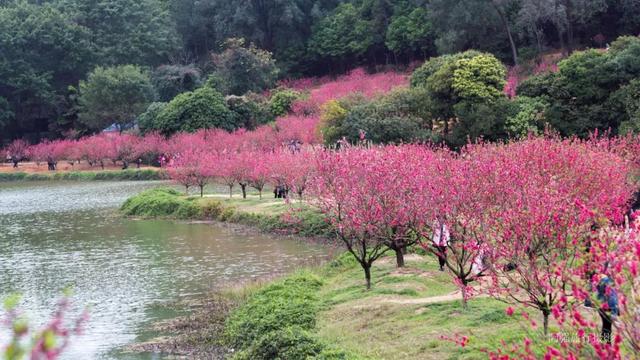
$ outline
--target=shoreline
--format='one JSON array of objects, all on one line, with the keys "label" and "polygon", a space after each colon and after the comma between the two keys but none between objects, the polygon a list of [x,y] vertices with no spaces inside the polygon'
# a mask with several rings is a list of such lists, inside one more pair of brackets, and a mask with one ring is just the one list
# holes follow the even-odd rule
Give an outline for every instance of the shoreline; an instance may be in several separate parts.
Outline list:
[{"label": "shoreline", "polygon": [[15,182],[24,181],[28,182],[37,181],[140,181],[163,180],[168,180],[168,176],[165,171],[148,168],[142,168],[140,169],[112,170],[90,170],[68,171],[42,172],[29,172],[25,171],[7,172],[0,172],[0,183],[7,182]]}]

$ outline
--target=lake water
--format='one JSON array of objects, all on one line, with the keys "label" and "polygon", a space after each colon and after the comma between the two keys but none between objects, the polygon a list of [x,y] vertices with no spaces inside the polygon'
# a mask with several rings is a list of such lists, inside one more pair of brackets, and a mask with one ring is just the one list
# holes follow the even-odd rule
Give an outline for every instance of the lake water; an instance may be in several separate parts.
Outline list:
[{"label": "lake water", "polygon": [[[21,307],[33,324],[42,324],[49,318],[63,290],[70,286],[73,290],[73,307],[70,315],[78,315],[85,306],[90,307],[90,318],[84,335],[75,338],[62,359],[128,359],[151,358],[147,355],[122,354],[119,349],[142,338],[149,323],[167,316],[166,304],[199,297],[226,284],[239,282],[289,271],[322,256],[325,252],[321,247],[288,239],[243,233],[210,224],[192,224],[168,221],[144,221],[124,219],[117,214],[117,209],[126,198],[145,189],[162,185],[157,182],[51,182],[45,183],[0,184],[0,300],[15,292],[22,294]],[[4,328],[0,332],[0,345],[7,339],[8,332]]]}]

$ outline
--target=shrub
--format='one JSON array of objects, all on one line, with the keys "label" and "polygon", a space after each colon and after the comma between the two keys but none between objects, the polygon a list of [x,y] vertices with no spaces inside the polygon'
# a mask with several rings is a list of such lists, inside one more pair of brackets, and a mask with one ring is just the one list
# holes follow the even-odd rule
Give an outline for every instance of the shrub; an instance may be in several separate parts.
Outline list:
[{"label": "shrub", "polygon": [[274,359],[303,360],[319,355],[322,351],[324,347],[312,334],[297,326],[293,326],[267,333],[260,338],[246,350],[239,353],[232,359],[237,360],[270,360]]},{"label": "shrub", "polygon": [[258,342],[262,336],[271,332],[283,330],[292,326],[296,326],[303,330],[312,330],[315,326],[317,313],[319,309],[319,301],[316,294],[322,284],[321,280],[316,276],[307,272],[301,272],[269,285],[255,293],[247,302],[231,314],[226,323],[225,336],[229,344],[237,350],[249,349],[254,344]]},{"label": "shrub", "polygon": [[162,102],[153,102],[147,107],[146,111],[138,116],[137,121],[138,126],[140,130],[143,134],[152,130],[158,128],[157,120],[160,113],[164,110],[168,103]]},{"label": "shrub", "polygon": [[184,198],[178,191],[171,189],[151,189],[143,192],[126,200],[120,209],[123,214],[129,216],[135,216],[148,218],[159,217],[192,218],[200,214],[200,209],[194,201]]},{"label": "shrub", "polygon": [[200,86],[202,82],[200,70],[193,64],[187,65],[163,65],[157,68],[153,73],[151,78],[159,97],[160,101],[169,101],[179,94],[185,92],[194,90]]},{"label": "shrub", "polygon": [[255,92],[259,92],[271,87],[277,78],[279,71],[270,53],[267,51],[256,48],[254,45],[246,46],[243,39],[228,39],[226,43],[226,50],[219,54],[213,55],[213,62],[215,66],[215,73],[216,83],[224,94],[242,95],[250,91]]},{"label": "shrub", "polygon": [[156,126],[151,130],[157,130],[165,134],[172,134],[178,131],[194,132],[200,129],[207,128],[220,128],[229,131],[238,128],[240,124],[236,123],[236,119],[228,108],[222,95],[214,89],[205,86],[194,91],[183,93],[177,96],[162,109],[157,117]]},{"label": "shrub", "polygon": [[247,129],[254,129],[258,126],[274,121],[275,119],[264,96],[250,93],[242,96],[229,95],[225,99],[227,106],[233,114],[236,124]]},{"label": "shrub", "polygon": [[269,106],[271,113],[275,116],[282,116],[288,114],[291,110],[293,104],[296,100],[300,99],[301,95],[297,91],[289,89],[282,89],[274,92],[269,101]]},{"label": "shrub", "polygon": [[80,81],[80,94],[78,100],[80,107],[79,120],[90,129],[99,130],[114,123],[121,127],[128,125],[134,120],[136,116],[144,111],[156,95],[148,74],[139,67],[132,65],[123,65],[109,68],[98,67],[89,75],[87,81]]}]

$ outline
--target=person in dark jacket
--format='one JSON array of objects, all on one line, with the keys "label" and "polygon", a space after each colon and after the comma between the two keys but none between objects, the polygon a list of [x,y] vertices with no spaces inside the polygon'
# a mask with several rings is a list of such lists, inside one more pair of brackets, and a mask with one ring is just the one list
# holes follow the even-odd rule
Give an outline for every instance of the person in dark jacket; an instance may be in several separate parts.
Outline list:
[{"label": "person in dark jacket", "polygon": [[619,314],[619,305],[617,293],[613,287],[613,281],[608,276],[604,276],[597,285],[597,298],[601,305],[598,311],[602,321],[601,340],[611,345],[612,335],[612,326],[615,319]]}]

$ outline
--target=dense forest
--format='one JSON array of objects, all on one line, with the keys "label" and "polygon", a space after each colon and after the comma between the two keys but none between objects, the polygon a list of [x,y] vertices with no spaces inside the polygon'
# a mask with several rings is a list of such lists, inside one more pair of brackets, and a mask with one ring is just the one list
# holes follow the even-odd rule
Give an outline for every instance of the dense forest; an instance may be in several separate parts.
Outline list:
[{"label": "dense forest", "polygon": [[[114,123],[125,125],[142,114],[153,114],[170,101],[174,117],[183,117],[181,103],[198,102],[217,105],[222,114],[216,128],[252,127],[246,119],[234,120],[229,97],[261,92],[274,87],[278,80],[340,74],[360,66],[372,71],[392,68],[407,69],[428,59],[472,49],[491,54],[509,67],[534,61],[549,53],[571,54],[577,49],[606,47],[621,35],[637,35],[640,31],[640,0],[219,0],[0,0],[0,142],[23,137],[33,142],[43,138],[75,137],[98,131]],[[533,98],[546,98],[552,112],[571,111],[549,103],[558,101],[553,88],[541,85],[542,79],[526,87],[524,93]],[[557,127],[565,134],[581,134],[595,127],[573,124],[578,129]],[[600,116],[599,109],[585,109],[567,116]],[[593,55],[587,59],[575,59],[575,66],[590,66],[599,56]],[[609,125],[604,117],[599,117],[597,128]],[[623,61],[625,57],[615,60],[615,54],[606,54],[610,61]],[[604,97],[609,89],[599,89],[597,96]],[[267,122],[256,115],[249,122]],[[540,104],[530,101],[525,105],[534,108]]]}]

